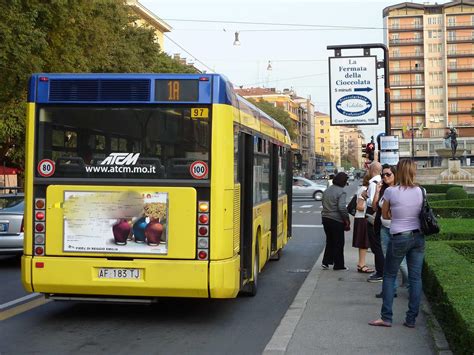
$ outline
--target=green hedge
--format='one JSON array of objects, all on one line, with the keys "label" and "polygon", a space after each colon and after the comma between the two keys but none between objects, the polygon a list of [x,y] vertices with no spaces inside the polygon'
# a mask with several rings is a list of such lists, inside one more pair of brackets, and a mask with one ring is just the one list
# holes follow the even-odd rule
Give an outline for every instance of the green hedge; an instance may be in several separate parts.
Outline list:
[{"label": "green hedge", "polygon": [[474,219],[444,218],[439,218],[438,223],[440,227],[440,233],[435,235],[427,236],[426,239],[429,240],[474,240]]},{"label": "green hedge", "polygon": [[450,244],[452,248],[454,248],[457,252],[465,257],[472,263],[474,263],[474,242],[468,242],[464,243],[454,243]]},{"label": "green hedge", "polygon": [[467,193],[462,187],[451,187],[447,190],[446,195],[446,199],[449,200],[467,199],[468,198],[468,194]]},{"label": "green hedge", "polygon": [[436,215],[443,218],[474,218],[474,208],[470,207],[436,207],[432,206],[433,210]]},{"label": "green hedge", "polygon": [[456,199],[454,200],[449,200],[429,201],[432,208],[445,207],[474,207],[474,199]]},{"label": "green hedge", "polygon": [[435,184],[433,185],[429,184],[425,184],[427,185],[422,185],[426,190],[426,191],[428,194],[433,193],[446,193],[449,188],[454,187],[462,187],[461,185],[453,184]]},{"label": "green hedge", "polygon": [[425,261],[423,273],[423,280],[424,290],[431,304],[434,313],[440,323],[455,354],[471,354],[474,347],[474,264],[454,250],[453,246],[458,249],[463,245],[470,244],[474,246],[474,242],[456,242],[430,241],[426,243]]},{"label": "green hedge", "polygon": [[[446,193],[433,193],[427,195],[427,198],[430,203],[432,202],[444,200],[448,200],[447,196],[446,198]],[[467,199],[474,199],[474,194],[468,194],[467,197]]]}]

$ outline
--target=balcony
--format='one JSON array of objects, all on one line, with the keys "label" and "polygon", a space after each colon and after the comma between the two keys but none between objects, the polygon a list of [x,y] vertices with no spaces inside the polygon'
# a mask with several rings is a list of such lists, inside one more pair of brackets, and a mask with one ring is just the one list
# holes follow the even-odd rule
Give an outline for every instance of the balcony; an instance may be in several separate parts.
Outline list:
[{"label": "balcony", "polygon": [[399,39],[394,38],[396,39],[390,39],[389,44],[392,46],[401,46],[405,45],[422,44],[423,42],[423,38],[413,38]]},{"label": "balcony", "polygon": [[404,116],[421,115],[425,114],[425,108],[414,107],[413,109],[407,109],[391,110],[391,115],[396,116]]},{"label": "balcony", "polygon": [[399,87],[406,86],[410,87],[417,86],[422,86],[424,85],[424,81],[422,80],[420,81],[391,81],[390,84],[391,87]]},{"label": "balcony", "polygon": [[449,63],[447,68],[449,72],[450,71],[454,72],[457,71],[474,71],[474,62],[473,64],[469,64],[461,65],[453,64]]},{"label": "balcony", "polygon": [[408,66],[405,66],[401,67],[395,67],[390,69],[390,73],[411,73],[424,72],[424,68],[423,66],[413,67]]},{"label": "balcony", "polygon": [[424,52],[411,52],[407,53],[390,53],[389,55],[390,59],[397,59],[408,58],[406,59],[415,58],[422,58],[424,54],[422,53]]},{"label": "balcony", "polygon": [[448,58],[463,57],[474,57],[474,51],[470,50],[455,50],[453,51],[449,51],[447,52],[447,56]]},{"label": "balcony", "polygon": [[420,23],[412,23],[410,24],[396,25],[392,25],[389,27],[389,31],[392,32],[398,32],[417,31],[423,31],[423,25]]},{"label": "balcony", "polygon": [[459,107],[450,107],[448,111],[448,114],[470,114],[474,111],[473,110],[472,106],[464,106]]},{"label": "balcony", "polygon": [[474,85],[474,78],[468,78],[466,79],[448,79],[448,85],[451,86],[465,86]]},{"label": "balcony", "polygon": [[449,93],[448,96],[449,99],[466,100],[474,100],[474,91],[467,93]]},{"label": "balcony", "polygon": [[474,22],[470,21],[462,22],[458,22],[450,23],[448,18],[448,22],[446,28],[449,29],[469,29],[473,27],[474,27]]},{"label": "balcony", "polygon": [[419,101],[424,101],[425,99],[424,95],[399,95],[397,96],[391,96],[391,101],[394,102],[400,102]]},{"label": "balcony", "polygon": [[449,37],[447,38],[447,42],[448,44],[455,43],[472,43],[474,40],[474,36],[456,36],[454,37]]},{"label": "balcony", "polygon": [[458,117],[449,117],[448,120],[448,124],[451,125],[458,127],[474,127],[474,121],[472,118],[466,117],[468,118]]}]

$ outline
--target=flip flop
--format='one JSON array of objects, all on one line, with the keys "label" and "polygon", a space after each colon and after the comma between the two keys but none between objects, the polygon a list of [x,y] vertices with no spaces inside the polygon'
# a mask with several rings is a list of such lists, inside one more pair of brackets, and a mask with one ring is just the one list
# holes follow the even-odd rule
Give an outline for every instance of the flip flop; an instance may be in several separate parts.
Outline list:
[{"label": "flip flop", "polygon": [[361,266],[357,265],[357,271],[360,273],[372,273],[376,270],[371,269],[365,265],[363,266]]},{"label": "flip flop", "polygon": [[371,321],[368,324],[372,326],[388,327],[392,327],[392,324],[388,322],[384,321],[380,319],[375,320]]}]

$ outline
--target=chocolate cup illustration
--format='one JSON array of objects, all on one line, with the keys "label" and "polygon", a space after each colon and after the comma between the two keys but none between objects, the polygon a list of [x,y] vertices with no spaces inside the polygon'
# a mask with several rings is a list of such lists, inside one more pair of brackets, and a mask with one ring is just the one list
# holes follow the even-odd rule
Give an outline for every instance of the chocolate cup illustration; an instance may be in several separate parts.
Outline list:
[{"label": "chocolate cup illustration", "polygon": [[123,219],[122,219],[112,227],[115,243],[118,245],[126,245],[128,236],[130,233],[130,225],[127,220]]},{"label": "chocolate cup illustration", "polygon": [[139,219],[138,219],[133,226],[133,233],[135,238],[135,242],[138,243],[144,243],[146,239],[145,232],[145,231],[147,224],[146,219],[147,218],[143,217]]},{"label": "chocolate cup illustration", "polygon": [[163,232],[163,225],[157,220],[153,220],[152,219],[145,229],[145,237],[146,235],[148,245],[153,246],[159,245],[160,243],[160,239]]}]

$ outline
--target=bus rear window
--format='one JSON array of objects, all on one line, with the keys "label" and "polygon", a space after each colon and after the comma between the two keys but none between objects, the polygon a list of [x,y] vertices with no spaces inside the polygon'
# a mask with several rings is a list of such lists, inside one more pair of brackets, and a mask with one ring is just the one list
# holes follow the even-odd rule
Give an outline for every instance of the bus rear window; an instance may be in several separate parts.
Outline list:
[{"label": "bus rear window", "polygon": [[[48,176],[66,178],[83,177],[106,178],[175,179],[193,179],[190,168],[195,161],[206,167],[209,163],[210,141],[210,107],[201,106],[197,107],[193,106],[153,107],[108,106],[40,107],[38,111],[36,145],[36,176],[47,176],[41,172],[41,161],[50,160],[54,165],[54,174]],[[208,179],[207,173],[196,178]]]}]

